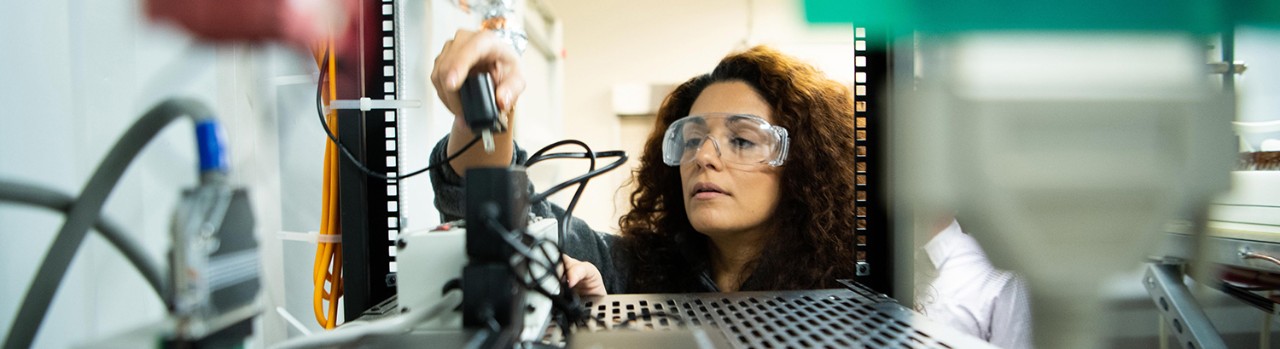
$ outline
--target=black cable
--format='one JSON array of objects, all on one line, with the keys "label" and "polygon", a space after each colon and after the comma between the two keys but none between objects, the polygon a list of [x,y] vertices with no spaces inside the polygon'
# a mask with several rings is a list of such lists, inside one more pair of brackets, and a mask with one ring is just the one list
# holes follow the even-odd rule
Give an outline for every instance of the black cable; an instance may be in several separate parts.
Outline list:
[{"label": "black cable", "polygon": [[[525,163],[526,168],[546,159],[562,158],[566,158],[572,155],[580,155],[590,160],[589,168],[588,172],[595,170],[597,157],[596,153],[592,151],[590,147],[583,142],[576,140],[563,140],[544,147],[535,152]],[[558,217],[557,233],[558,241],[562,242],[567,240],[567,232],[570,226],[569,222],[576,207],[576,205],[585,189],[587,182],[583,181],[578,187],[565,210],[562,217]],[[584,149],[585,153],[555,153],[544,156],[544,153],[561,145],[578,145]],[[564,282],[567,277],[567,267],[560,276],[562,288],[567,288],[568,284]],[[558,264],[564,265],[564,254],[560,252]],[[541,200],[530,200],[536,202]]]},{"label": "black cable", "polygon": [[[528,167],[545,160],[571,158],[584,158],[590,160],[590,168],[586,174],[556,185],[546,191],[532,196],[530,202],[535,203],[544,201],[548,196],[577,183],[578,187],[563,215],[559,217],[558,236],[559,243],[564,243],[567,237],[567,233],[572,214],[586,185],[590,179],[620,166],[628,160],[624,151],[593,152],[590,147],[583,142],[575,140],[564,140],[547,146],[539,150],[527,159],[524,166]],[[561,309],[563,320],[579,324],[588,318],[594,319],[603,326],[607,327],[607,323],[599,317],[591,317],[578,306],[579,302],[576,296],[567,285],[567,267],[563,267],[559,276],[561,292],[558,298],[551,296],[539,288],[539,292],[553,300],[553,305]],[[586,151],[581,153],[564,152],[547,154],[546,152],[561,145],[576,145],[581,147]],[[616,157],[620,159],[600,169],[596,169],[596,160],[601,157]],[[563,249],[553,242],[559,252],[556,266],[565,266]],[[564,336],[568,338],[570,329],[567,323],[560,323]],[[551,258],[543,245],[540,249],[548,260]],[[536,282],[541,286],[541,277]],[[551,242],[545,240],[541,242]]]},{"label": "black cable", "polygon": [[617,156],[619,159],[599,169],[595,170],[561,183],[541,193],[531,196],[530,201],[536,203],[544,200],[549,196],[571,185],[582,183],[587,181],[592,178],[621,166],[630,158],[624,154]]},{"label": "black cable", "polygon": [[[582,194],[589,179],[608,169],[597,173],[595,168],[597,157],[605,154],[598,154],[583,142],[575,140],[557,142],[541,149],[526,161],[526,167],[544,160],[562,158],[587,158],[591,161],[588,174],[595,173],[580,181],[578,187],[563,214],[559,219],[558,230],[558,241],[563,244],[567,239],[567,234],[574,210]],[[562,248],[557,245],[558,255],[557,265],[562,266],[559,277],[561,292],[561,297],[570,298],[569,303],[574,312],[565,312],[564,317],[573,319],[565,319],[566,322],[570,320],[576,322],[584,316],[578,308],[578,300],[567,282],[567,276],[568,268],[564,261],[565,255]],[[543,155],[546,151],[559,146],[568,144],[577,145],[584,149],[585,153],[555,153]],[[625,156],[625,152],[619,151],[605,152],[609,156]],[[569,334],[567,323],[561,323],[566,338]],[[543,248],[544,255],[550,260],[550,256],[546,256],[545,248]],[[560,190],[553,187],[551,192]],[[534,203],[542,200],[530,200]]]},{"label": "black cable", "polygon": [[[583,311],[579,305],[579,301],[569,288],[566,281],[566,277],[562,274],[556,279],[560,281],[561,291],[560,297],[567,298],[568,305],[564,307],[570,311],[561,311],[562,316],[558,317],[556,321],[558,326],[561,328],[563,337],[568,339],[570,329],[569,322],[571,321],[575,324],[581,324],[585,326],[585,320],[589,318],[594,320],[603,327],[608,327],[607,323],[599,316],[589,317],[589,311]],[[546,260],[552,260],[551,253],[546,250],[545,246],[549,244],[557,249],[557,256],[560,258],[557,265],[563,265],[563,258],[565,254],[559,251],[559,246],[553,241],[545,239],[540,239],[536,242],[539,245],[538,249]],[[541,285],[544,278],[553,274],[544,274],[535,280],[537,285]]]},{"label": "black cable", "polygon": [[[589,154],[581,153],[571,153],[552,153],[543,155],[537,160],[539,161],[557,159],[588,159],[590,158]],[[595,152],[596,157],[597,159],[602,158],[617,157],[625,154],[625,151],[607,151]],[[531,166],[531,162],[526,162],[525,167]]]},{"label": "black cable", "polygon": [[[584,311],[579,305],[579,299],[571,291],[564,282],[560,282],[562,293],[554,295],[549,291],[541,287],[543,279],[554,274],[547,273],[536,277],[531,276],[531,284],[522,284],[522,286],[542,295],[552,301],[552,305],[560,311],[561,316],[557,318],[557,323],[561,330],[564,338],[569,338],[571,329],[568,322],[585,325],[585,320],[590,319],[595,320],[601,327],[608,327],[607,322],[599,316],[590,316],[589,311]],[[545,239],[537,239],[538,249],[546,260],[552,260],[545,247],[548,244],[560,248],[553,241]],[[513,239],[503,238],[509,244],[517,244]],[[545,267],[546,265],[534,259],[538,264]],[[519,252],[522,248],[513,245]],[[497,225],[496,220],[488,224]],[[526,253],[526,261],[531,260]],[[528,268],[529,263],[525,262],[525,268]],[[563,257],[563,253],[557,252],[559,256]],[[564,281],[563,277],[559,277],[559,281]]]},{"label": "black cable", "polygon": [[[561,264],[560,261],[554,261],[551,257],[551,253],[546,250],[544,242],[550,242],[543,239],[535,239],[532,246],[529,247],[529,254],[532,255],[536,252],[541,252],[541,255],[548,261],[552,261],[551,268]],[[524,263],[524,268],[526,272],[526,276],[530,279],[532,283],[541,286],[543,280],[552,275],[555,275],[555,269],[546,269],[547,271],[540,275],[535,275],[533,268],[530,267],[530,263]],[[545,268],[549,267],[544,263],[539,262],[537,265]],[[559,282],[560,278],[558,276],[555,281]],[[534,247],[537,247],[535,252]],[[526,235],[527,237],[531,235]]]},{"label": "black cable", "polygon": [[[552,274],[546,274],[536,277],[531,277],[531,282],[527,283],[523,282],[516,273],[514,269],[510,269],[511,274],[523,288],[530,290],[542,295],[552,301],[553,307],[559,310],[563,320],[585,325],[587,319],[595,320],[599,326],[607,328],[609,324],[599,316],[590,316],[589,311],[585,311],[579,306],[580,302],[576,295],[561,281],[561,294],[553,294],[541,286],[541,280]],[[555,266],[550,267],[533,257],[528,247],[511,237],[512,233],[506,230],[492,217],[485,222],[489,229],[498,232],[503,241],[512,247],[515,252],[524,258],[524,267],[529,268],[529,263],[536,263],[551,271]],[[552,240],[534,238],[536,244],[540,245],[539,250],[543,252],[543,256],[550,262],[550,252],[545,251],[545,245],[550,244],[559,248]],[[571,328],[567,323],[557,321],[565,339],[569,337]],[[527,237],[532,236],[526,233],[520,234]],[[558,254],[563,257],[563,252]]]},{"label": "black cable", "polygon": [[[100,216],[93,225],[93,229],[99,232],[105,240],[118,250],[143,277],[156,294],[163,299],[165,295],[164,290],[164,273],[160,264],[148,258],[143,248],[127,234],[121,226],[104,216]],[[65,214],[69,212],[75,200],[66,194],[50,188],[28,183],[21,183],[0,179],[0,201],[7,201],[41,207]]]},{"label": "black cable", "polygon": [[149,110],[125,132],[101,162],[70,209],[66,220],[54,240],[21,304],[4,343],[5,349],[21,349],[30,347],[34,339],[70,263],[89,228],[97,219],[106,200],[130,163],[152,138],[173,121],[182,116],[204,117],[212,115],[212,111],[199,102],[188,99],[169,99],[158,104]]},{"label": "black cable", "polygon": [[[554,301],[556,299],[551,294],[551,292],[542,287],[542,282],[548,277],[555,277],[560,284],[562,292],[558,297],[565,298],[564,290],[568,288],[564,282],[564,278],[556,274],[555,270],[564,265],[562,259],[556,260],[551,257],[552,253],[547,251],[546,247],[548,244],[557,247],[556,255],[561,257],[565,256],[553,241],[546,239],[535,239],[534,245],[537,246],[537,251],[542,253],[542,258],[553,264],[549,265],[536,258],[532,247],[525,246],[519,242],[509,237],[503,236],[504,241],[515,249],[516,253],[524,257],[523,267],[527,271],[530,281],[526,288],[533,289],[539,293],[550,298]],[[531,267],[532,264],[542,267],[547,271],[540,275],[535,275]],[[576,300],[570,300],[568,309],[572,309],[577,304]],[[491,225],[498,225],[494,221]],[[526,233],[524,236],[529,237]]]},{"label": "black cable", "polygon": [[[579,306],[579,299],[567,285],[567,268],[565,268],[565,254],[559,244],[550,240],[534,237],[526,231],[511,232],[502,226],[494,217],[490,216],[481,223],[487,225],[488,229],[498,233],[501,239],[512,248],[513,252],[523,257],[523,261],[516,259],[509,271],[522,287],[547,297],[562,315],[561,320],[569,320],[579,324],[588,317],[606,326],[608,325],[599,317],[592,317]],[[573,212],[587,183],[590,179],[620,166],[628,159],[623,151],[595,152],[586,144],[577,140],[565,140],[551,144],[537,151],[525,161],[526,168],[545,160],[571,158],[590,159],[590,168],[587,173],[556,185],[550,189],[532,196],[529,202],[536,203],[546,200],[548,196],[572,185],[579,185],[574,195],[558,222],[558,242],[563,243],[566,239],[566,235]],[[555,275],[560,287],[560,294],[553,294],[541,285],[547,277]],[[550,150],[563,145],[576,145],[583,148],[586,152],[574,153],[546,153]],[[596,168],[596,160],[600,157],[617,157],[621,159],[599,169]],[[534,265],[543,267],[547,272],[536,276],[532,269]],[[557,258],[553,258],[545,246],[549,244],[555,247]],[[528,281],[515,271],[522,266],[527,271]],[[566,339],[571,328],[567,324],[560,323]],[[534,246],[550,265],[535,257]],[[515,234],[527,238],[529,245],[512,237]]]},{"label": "black cable", "polygon": [[[489,229],[497,233],[502,240],[512,248],[514,252],[524,258],[526,263],[535,263],[549,270],[554,270],[555,264],[549,265],[540,261],[536,260],[532,253],[532,249],[510,236],[512,232],[506,230],[494,219],[489,219],[485,221]],[[526,236],[528,234],[520,234]]]},{"label": "black cable", "polygon": [[[543,155],[542,152],[549,149],[566,143],[556,143],[544,148],[537,153],[526,162],[526,167],[544,160],[571,158],[585,158],[590,159],[590,164],[588,172],[595,171],[596,161],[598,157],[612,157],[625,156],[625,152],[619,151],[594,152],[584,143],[577,141],[572,141],[586,149],[585,153],[555,153]],[[587,184],[588,180],[582,180],[578,186],[563,214],[558,223],[558,241],[566,241],[567,237],[567,232],[571,222],[572,214]],[[560,189],[552,187],[552,190],[558,191]],[[541,199],[531,200],[534,202],[541,201]]]},{"label": "black cable", "polygon": [[[570,201],[568,206],[560,219],[558,230],[559,241],[566,241],[567,233],[572,215],[589,179],[615,168],[626,162],[627,158],[624,151],[593,152],[585,144],[581,144],[587,151],[583,153],[553,153],[530,158],[526,163],[526,167],[543,160],[570,158],[587,158],[591,160],[590,168],[587,174],[560,184],[542,193],[534,195],[530,201],[535,203],[545,200],[548,196],[573,184],[578,184],[578,187]],[[601,157],[620,157],[622,159],[597,171],[595,167],[595,160]]]},{"label": "black cable", "polygon": [[[555,155],[577,155],[573,157],[584,158],[588,157],[594,160],[597,155],[590,151],[590,147],[583,142],[578,140],[569,139],[559,141],[546,146],[533,153],[525,162],[525,166],[528,167],[541,161],[552,158],[558,158],[558,156],[552,157]],[[543,154],[548,151],[563,145],[577,145],[585,149],[586,153],[561,153]]]},{"label": "black cable", "polygon": [[[561,293],[556,295],[542,287],[540,279],[524,282],[516,272],[514,268],[509,268],[509,272],[523,288],[539,293],[550,300],[554,308],[558,309],[561,313],[576,319],[582,317],[582,311],[578,305],[576,296],[571,292],[567,292],[562,281]],[[493,217],[489,217],[484,222],[491,231],[495,231],[505,243],[512,247],[513,251],[524,258],[525,268],[531,263],[536,263],[550,271],[555,271],[556,263],[550,266],[534,258],[528,246],[511,237],[512,232],[507,230]],[[528,236],[528,233],[520,232],[521,236]],[[567,335],[568,329],[563,328]]]},{"label": "black cable", "polygon": [[[552,253],[547,251],[546,246],[550,245],[555,248],[557,259],[554,266],[564,266],[564,261],[563,257],[565,256],[559,245],[552,241],[545,239],[540,239],[534,243],[538,246],[538,251],[541,252],[544,258],[549,261],[553,260]],[[565,281],[566,278],[563,273],[557,274],[555,270],[551,270],[548,272],[552,275],[557,275],[557,281]],[[542,279],[549,275],[545,274],[537,278],[537,282],[541,284]],[[561,284],[562,288],[568,287],[562,282]]]},{"label": "black cable", "polygon": [[[530,275],[536,285],[541,286],[543,279],[554,276],[560,287],[560,297],[565,298],[570,305],[569,309],[577,310],[578,301],[567,283],[567,267],[564,262],[565,254],[555,242],[547,239],[539,239],[535,243],[541,253],[543,258],[548,261],[554,261],[551,268],[547,269],[548,272],[536,277]],[[555,253],[556,259],[553,259],[552,252],[547,251],[546,247],[548,244],[556,248]],[[559,269],[559,274],[555,271]]]},{"label": "black cable", "polygon": [[399,180],[412,177],[428,171],[442,165],[450,162],[468,150],[481,140],[481,136],[477,135],[462,148],[450,155],[443,161],[434,165],[430,165],[421,169],[405,175],[395,176],[387,176],[381,173],[373,171],[367,167],[359,160],[355,156],[346,146],[339,142],[336,136],[331,130],[325,118],[322,95],[324,86],[323,82],[327,75],[327,69],[329,58],[328,52],[326,52],[320,67],[320,74],[317,82],[316,105],[320,123],[324,131],[328,137],[345,157],[362,172],[370,176],[386,180]]}]

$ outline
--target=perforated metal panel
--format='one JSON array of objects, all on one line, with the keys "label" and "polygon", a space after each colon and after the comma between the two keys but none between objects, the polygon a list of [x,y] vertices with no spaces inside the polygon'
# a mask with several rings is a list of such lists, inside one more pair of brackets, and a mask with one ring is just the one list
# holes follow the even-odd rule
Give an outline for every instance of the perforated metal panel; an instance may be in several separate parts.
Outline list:
[{"label": "perforated metal panel", "polygon": [[990,346],[979,340],[929,322],[886,296],[872,292],[861,285],[846,283],[850,289],[773,292],[753,292],[702,294],[615,295],[595,298],[584,302],[584,306],[601,321],[591,321],[577,331],[654,331],[657,336],[662,331],[686,326],[702,327],[710,333],[721,333],[734,348],[981,348]]}]

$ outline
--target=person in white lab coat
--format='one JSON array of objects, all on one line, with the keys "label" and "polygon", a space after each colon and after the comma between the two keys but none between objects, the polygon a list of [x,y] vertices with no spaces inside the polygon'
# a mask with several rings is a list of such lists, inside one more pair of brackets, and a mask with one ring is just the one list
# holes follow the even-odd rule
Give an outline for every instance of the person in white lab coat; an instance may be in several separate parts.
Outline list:
[{"label": "person in white lab coat", "polygon": [[985,253],[974,238],[964,232],[954,217],[946,217],[937,222],[931,239],[925,243],[917,256],[917,270],[916,309],[933,320],[987,341],[996,346],[1007,349],[1032,347],[1031,322],[1028,294],[1024,280],[1012,272],[995,268],[989,261]]}]

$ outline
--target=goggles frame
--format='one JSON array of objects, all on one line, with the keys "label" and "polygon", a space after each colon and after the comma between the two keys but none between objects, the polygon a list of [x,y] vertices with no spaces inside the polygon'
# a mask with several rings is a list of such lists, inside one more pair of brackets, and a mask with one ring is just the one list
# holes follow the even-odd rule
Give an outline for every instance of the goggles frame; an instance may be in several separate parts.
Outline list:
[{"label": "goggles frame", "polygon": [[[666,165],[674,167],[680,166],[684,161],[683,127],[696,117],[704,120],[704,125],[709,117],[723,117],[730,120],[735,117],[750,120],[761,125],[760,131],[765,131],[774,142],[774,154],[772,159],[766,158],[757,163],[733,163],[744,165],[767,164],[773,167],[778,167],[784,165],[789,149],[789,134],[785,128],[770,123],[760,116],[742,113],[704,113],[706,114],[689,115],[676,120],[669,125],[664,133],[662,146],[663,156],[663,161]],[[713,144],[717,151],[717,156],[723,157],[723,153],[720,149],[719,142],[712,137]],[[678,147],[678,151],[671,147]]]}]

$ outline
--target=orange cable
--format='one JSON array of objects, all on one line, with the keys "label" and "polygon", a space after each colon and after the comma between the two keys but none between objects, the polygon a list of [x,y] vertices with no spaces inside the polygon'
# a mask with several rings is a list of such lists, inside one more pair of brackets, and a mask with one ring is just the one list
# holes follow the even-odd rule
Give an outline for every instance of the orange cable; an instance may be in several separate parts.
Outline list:
[{"label": "orange cable", "polygon": [[[329,328],[335,327],[337,323],[337,316],[338,300],[342,295],[342,245],[335,243],[331,243],[332,263],[330,278],[329,307],[330,307]],[[331,78],[328,85],[330,100],[336,99],[336,56],[333,50],[334,45],[331,38],[330,41],[328,74]],[[338,203],[331,196],[330,205],[331,214],[330,219],[331,232],[340,230],[338,223]],[[340,159],[335,152],[331,170],[331,178],[337,178]],[[329,125],[337,125],[336,111],[329,111]],[[332,181],[330,190],[337,192],[337,181]]]},{"label": "orange cable", "polygon": [[[313,267],[313,311],[319,324],[326,329],[333,329],[337,324],[338,299],[342,296],[342,280],[341,273],[342,267],[341,244],[334,242],[318,242]],[[334,144],[326,138],[322,180],[321,220],[320,235],[334,235],[340,233],[337,198],[338,155]],[[327,95],[322,94],[322,103],[326,104],[336,97],[336,61],[332,50],[333,44],[331,38],[317,50],[317,62],[324,62],[324,56],[328,55],[328,65],[319,67],[326,70],[327,81],[320,81],[327,85]],[[324,115],[330,129],[335,134],[336,113],[332,110]]]}]

